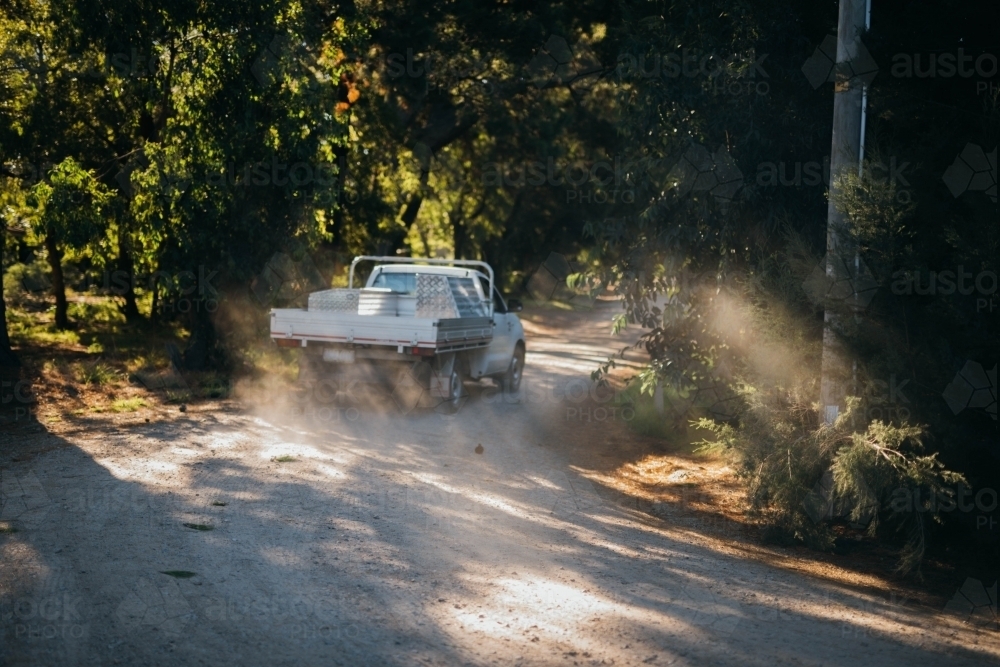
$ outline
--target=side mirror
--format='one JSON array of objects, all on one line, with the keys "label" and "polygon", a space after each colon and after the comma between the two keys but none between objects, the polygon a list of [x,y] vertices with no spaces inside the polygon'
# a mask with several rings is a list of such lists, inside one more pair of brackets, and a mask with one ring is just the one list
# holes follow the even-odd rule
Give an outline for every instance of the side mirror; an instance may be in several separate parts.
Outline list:
[{"label": "side mirror", "polygon": [[518,299],[513,298],[509,299],[507,303],[509,312],[520,312],[523,310],[523,306],[522,302]]}]

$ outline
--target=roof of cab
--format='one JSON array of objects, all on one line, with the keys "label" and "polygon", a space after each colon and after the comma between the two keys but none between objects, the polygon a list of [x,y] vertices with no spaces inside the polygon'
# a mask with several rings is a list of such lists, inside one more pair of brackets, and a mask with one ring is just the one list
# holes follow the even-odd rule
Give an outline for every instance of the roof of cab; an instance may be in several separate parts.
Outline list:
[{"label": "roof of cab", "polygon": [[489,279],[484,274],[474,269],[458,267],[452,267],[436,265],[412,264],[391,264],[389,265],[377,265],[373,274],[377,271],[388,273],[420,273],[428,275],[441,275],[459,277],[464,277],[479,276],[485,279]]}]

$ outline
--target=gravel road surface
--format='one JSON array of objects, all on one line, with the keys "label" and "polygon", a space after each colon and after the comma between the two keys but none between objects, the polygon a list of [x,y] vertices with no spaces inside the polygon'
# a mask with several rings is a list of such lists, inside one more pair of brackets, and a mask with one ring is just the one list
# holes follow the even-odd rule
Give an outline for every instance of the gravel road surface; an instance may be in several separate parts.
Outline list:
[{"label": "gravel road surface", "polygon": [[457,414],[425,408],[404,414],[393,403],[303,402],[277,390],[259,390],[246,399],[199,405],[152,420],[30,429],[0,434],[4,525],[17,531],[0,533],[0,665],[741,665],[997,665],[1000,633],[975,629],[910,602],[805,576],[778,564],[745,558],[724,543],[640,511],[588,479],[567,451],[616,447],[628,438],[620,406],[587,399],[589,373],[616,345],[607,335],[611,305],[590,313],[563,317],[560,325],[529,324],[525,384],[518,397],[475,386]]}]

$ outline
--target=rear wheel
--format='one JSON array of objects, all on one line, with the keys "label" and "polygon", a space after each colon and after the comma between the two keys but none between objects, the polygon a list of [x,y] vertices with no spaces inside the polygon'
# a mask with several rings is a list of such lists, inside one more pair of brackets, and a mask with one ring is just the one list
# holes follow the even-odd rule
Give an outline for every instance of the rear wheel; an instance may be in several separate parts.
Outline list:
[{"label": "rear wheel", "polygon": [[460,406],[464,393],[463,377],[457,368],[454,368],[450,377],[449,390],[449,395],[447,399],[448,406],[453,409],[457,410]]},{"label": "rear wheel", "polygon": [[512,393],[517,392],[520,386],[523,373],[525,354],[524,347],[519,344],[516,347],[509,366],[503,378],[503,383],[505,391]]}]

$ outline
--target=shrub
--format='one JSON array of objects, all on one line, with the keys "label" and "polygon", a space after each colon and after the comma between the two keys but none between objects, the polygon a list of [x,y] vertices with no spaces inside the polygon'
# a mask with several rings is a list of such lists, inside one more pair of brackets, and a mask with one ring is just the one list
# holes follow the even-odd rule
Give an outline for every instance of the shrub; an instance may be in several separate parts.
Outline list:
[{"label": "shrub", "polygon": [[924,430],[921,426],[895,425],[874,421],[857,429],[860,400],[850,396],[846,409],[833,424],[819,424],[814,407],[798,392],[776,389],[765,391],[745,383],[737,387],[746,407],[737,426],[702,418],[694,425],[713,432],[715,437],[701,442],[701,450],[722,451],[734,457],[738,476],[745,482],[750,513],[763,519],[766,527],[817,548],[830,548],[835,540],[827,520],[840,516],[856,525],[867,525],[868,535],[875,536],[883,523],[904,531],[907,539],[899,554],[898,570],[905,573],[919,566],[927,545],[927,521],[941,522],[941,505],[936,504],[923,511],[912,511],[893,502],[896,490],[905,489],[921,493],[923,497],[947,498],[953,496],[952,488],[965,480],[960,474],[947,470],[934,454],[922,455]]}]

